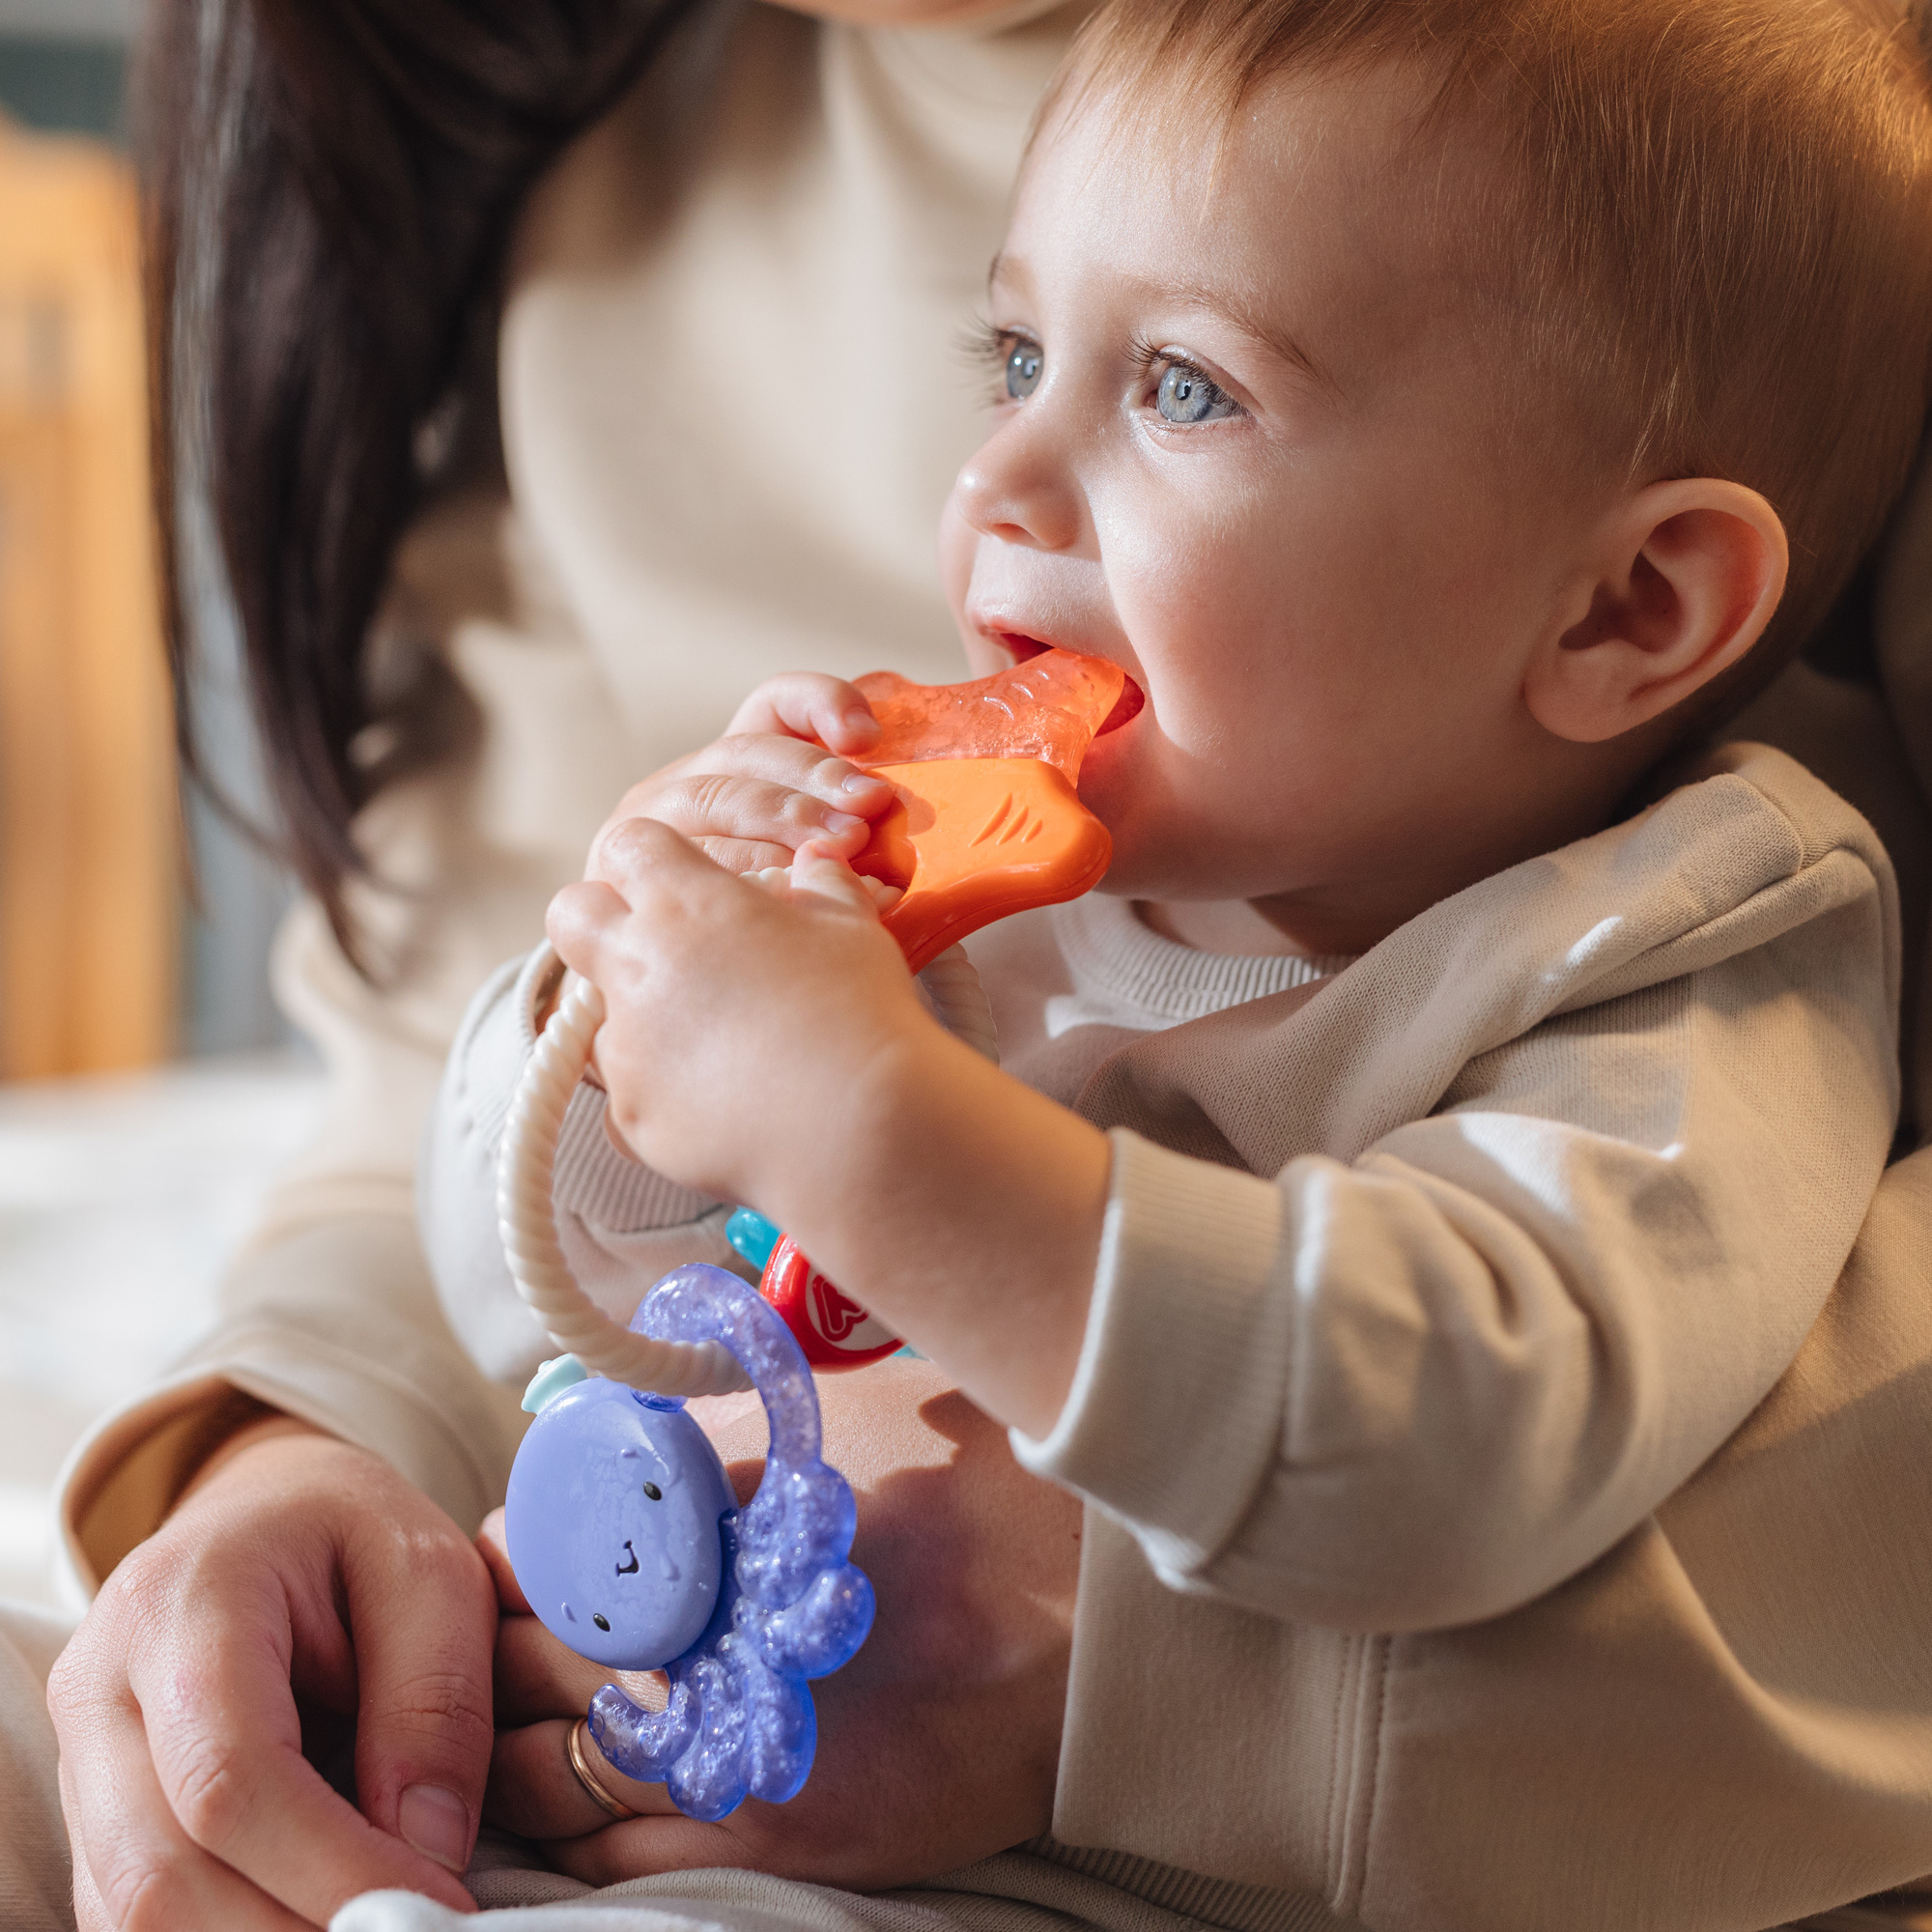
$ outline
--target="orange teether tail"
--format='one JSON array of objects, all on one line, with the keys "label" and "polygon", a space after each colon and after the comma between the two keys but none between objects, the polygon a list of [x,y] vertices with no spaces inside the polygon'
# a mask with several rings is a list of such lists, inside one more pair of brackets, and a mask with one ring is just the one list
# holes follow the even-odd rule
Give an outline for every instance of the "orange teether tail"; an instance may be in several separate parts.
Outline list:
[{"label": "orange teether tail", "polygon": [[854,864],[854,869],[902,889],[904,895],[883,918],[915,973],[974,930],[1017,912],[1077,897],[1098,883],[1111,860],[1111,837],[1079,801],[1075,787],[1086,749],[1121,696],[1126,679],[1118,667],[1097,660],[1051,650],[992,677],[954,687],[919,687],[887,672],[858,680],[884,727],[879,745],[864,763],[894,785],[897,798]]}]

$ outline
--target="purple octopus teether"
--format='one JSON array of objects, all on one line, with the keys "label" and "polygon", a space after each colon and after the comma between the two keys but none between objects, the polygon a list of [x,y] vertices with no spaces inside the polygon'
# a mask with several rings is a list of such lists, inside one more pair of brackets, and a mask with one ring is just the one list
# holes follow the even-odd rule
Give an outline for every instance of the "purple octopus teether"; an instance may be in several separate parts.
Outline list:
[{"label": "purple octopus teether", "polygon": [[856,1512],[848,1484],[822,1461],[819,1409],[809,1365],[788,1327],[752,1287],[725,1269],[696,1264],[670,1272],[644,1297],[630,1329],[663,1342],[723,1345],[763,1399],[771,1434],[766,1470],[753,1499],[739,1511],[719,1458],[679,1399],[641,1393],[612,1379],[587,1378],[570,1356],[545,1367],[526,1401],[539,1409],[516,1459],[505,1501],[510,1565],[540,1621],[574,1651],[617,1670],[666,1669],[671,1684],[667,1709],[651,1714],[609,1684],[591,1701],[588,1729],[608,1761],[630,1777],[662,1782],[684,1813],[710,1822],[732,1812],[747,1795],[782,1803],[803,1788],[815,1754],[816,1718],[807,1681],[835,1671],[854,1655],[870,1630],[875,1600],[867,1578],[848,1561]]}]

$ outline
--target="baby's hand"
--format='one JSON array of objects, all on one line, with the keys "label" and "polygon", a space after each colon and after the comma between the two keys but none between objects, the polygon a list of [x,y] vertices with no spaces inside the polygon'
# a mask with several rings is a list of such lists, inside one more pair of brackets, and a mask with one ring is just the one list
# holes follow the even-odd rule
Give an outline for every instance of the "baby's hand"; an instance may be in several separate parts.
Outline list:
[{"label": "baby's hand", "polygon": [[596,1039],[597,1065],[610,1096],[609,1123],[633,1154],[669,1178],[723,1198],[756,1202],[776,1217],[838,1180],[841,1149],[855,1145],[872,1081],[904,1066],[906,1051],[954,1046],[923,1007],[896,945],[882,929],[869,889],[821,838],[804,843],[789,873],[777,880],[734,878],[660,821],[633,815],[601,837],[588,879],[556,895],[546,922],[559,956],[602,990],[608,1010]]},{"label": "baby's hand", "polygon": [[855,858],[869,837],[869,821],[884,811],[894,799],[890,785],[854,766],[838,753],[861,753],[877,740],[879,727],[864,696],[851,684],[820,674],[796,672],[767,680],[742,704],[724,737],[662,769],[627,791],[593,843],[584,877],[614,884],[602,860],[611,832],[628,819],[650,818],[681,834],[723,868],[742,873],[789,865],[798,846],[813,838],[843,859]]}]

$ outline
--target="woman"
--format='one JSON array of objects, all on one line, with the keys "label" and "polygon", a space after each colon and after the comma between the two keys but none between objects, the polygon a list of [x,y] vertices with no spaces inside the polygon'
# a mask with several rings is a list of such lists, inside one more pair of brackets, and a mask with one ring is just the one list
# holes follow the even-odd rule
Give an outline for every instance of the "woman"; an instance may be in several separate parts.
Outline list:
[{"label": "woman", "polygon": [[[82,1924],[320,1924],[359,1891],[404,1885],[458,1904],[490,1773],[495,1594],[467,1536],[497,1499],[521,1426],[516,1391],[485,1380],[443,1323],[415,1245],[411,1185],[417,1127],[461,1007],[493,964],[527,944],[612,797],[718,725],[767,669],[801,662],[951,678],[956,651],[929,561],[937,505],[976,435],[977,383],[957,346],[994,245],[1031,107],[1075,16],[968,4],[857,7],[850,26],[767,10],[586,0],[426,11],[418,0],[219,9],[164,6],[147,71],[161,392],[176,423],[209,422],[206,458],[285,826],[308,894],[279,950],[283,999],[330,1059],[337,1105],[234,1275],[223,1327],[166,1386],[93,1438],[68,1495],[72,1558],[88,1584],[121,1565],[55,1682]],[[986,1626],[907,1605],[867,1693],[823,1697],[829,1765],[949,1739],[959,1774],[896,1813],[821,1777],[809,1804],[771,1813],[762,1863],[870,1885],[955,1866],[1046,1830],[1060,1720],[1078,1509],[1020,1475],[985,1421],[918,1372],[905,1377],[907,1456],[869,1505],[887,1602],[932,1570],[895,1548],[929,1540],[971,1566]],[[672,1820],[615,1833],[571,1771],[563,1741],[585,1693],[576,1683],[503,1690],[536,1721],[506,1740],[492,1817],[546,1836],[583,1838],[578,1868],[598,1877],[745,1857],[745,1842]],[[332,1712],[355,1722],[359,1818],[298,1755]],[[937,1515],[905,1470],[983,1463],[977,1502]],[[502,460],[495,434],[499,293]]]}]

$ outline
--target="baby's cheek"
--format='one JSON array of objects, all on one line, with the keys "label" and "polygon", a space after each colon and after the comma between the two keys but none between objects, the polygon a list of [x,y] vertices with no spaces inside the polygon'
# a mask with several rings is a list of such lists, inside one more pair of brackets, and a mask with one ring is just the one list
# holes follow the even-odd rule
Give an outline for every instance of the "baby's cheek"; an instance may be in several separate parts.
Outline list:
[{"label": "baby's cheek", "polygon": [[964,614],[979,547],[983,539],[972,528],[958,507],[956,492],[949,497],[940,520],[938,549],[942,587],[975,676],[986,675],[1004,668],[1005,659],[968,624]]}]

